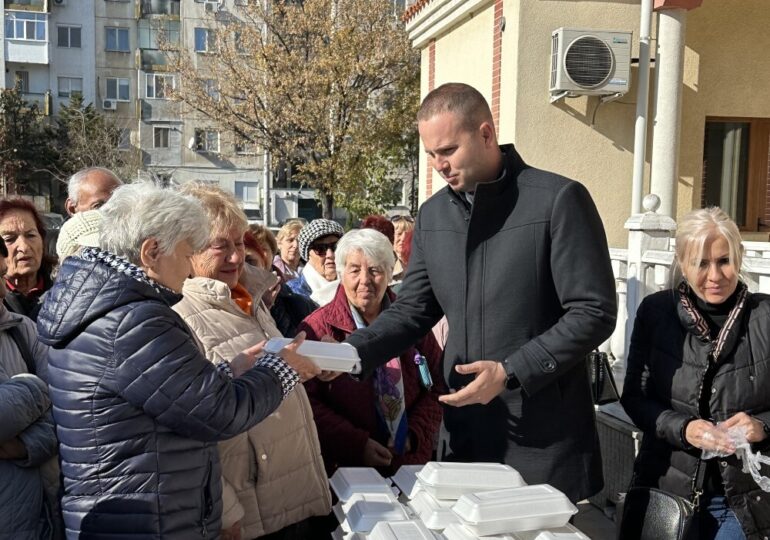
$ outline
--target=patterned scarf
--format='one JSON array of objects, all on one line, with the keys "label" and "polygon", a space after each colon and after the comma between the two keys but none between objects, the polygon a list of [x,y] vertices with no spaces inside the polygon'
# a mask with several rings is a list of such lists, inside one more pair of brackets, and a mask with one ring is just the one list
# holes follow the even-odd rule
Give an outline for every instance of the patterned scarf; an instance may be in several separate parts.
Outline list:
[{"label": "patterned scarf", "polygon": [[169,293],[178,294],[149,277],[143,269],[131,263],[125,258],[101,249],[92,247],[89,247],[82,250],[80,258],[89,262],[97,262],[108,266],[136,280],[151,286],[154,290],[160,294]]},{"label": "patterned scarf", "polygon": [[[738,294],[735,305],[730,312],[717,337],[713,342],[714,346],[712,356],[715,363],[723,352],[729,352],[733,345],[726,347],[728,343],[735,340],[729,338],[733,335],[731,331],[743,313],[746,301],[749,295],[748,287],[744,283],[738,282]],[[686,281],[682,280],[677,289],[680,296],[680,303],[685,312],[689,316],[697,336],[702,340],[706,342],[712,341],[707,321],[697,308],[691,297],[692,289]]]}]

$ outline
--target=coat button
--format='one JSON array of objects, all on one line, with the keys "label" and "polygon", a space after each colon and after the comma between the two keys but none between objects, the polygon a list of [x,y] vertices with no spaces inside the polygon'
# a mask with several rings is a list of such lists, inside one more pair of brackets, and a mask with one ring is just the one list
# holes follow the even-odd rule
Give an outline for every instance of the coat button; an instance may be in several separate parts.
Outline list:
[{"label": "coat button", "polygon": [[717,390],[715,389],[717,388],[712,387],[711,393],[714,394],[715,394]]},{"label": "coat button", "polygon": [[549,360],[544,363],[544,367],[545,371],[550,372],[551,372],[555,371],[556,367],[555,361]]},{"label": "coat button", "polygon": [[727,466],[727,462],[725,461],[720,461],[720,465],[723,467],[726,467]]},{"label": "coat button", "polygon": [[761,501],[761,496],[757,495],[759,496],[756,496],[756,501]]},{"label": "coat button", "polygon": [[267,460],[267,456],[266,454],[262,454],[261,457],[261,459],[264,460],[262,461]]}]

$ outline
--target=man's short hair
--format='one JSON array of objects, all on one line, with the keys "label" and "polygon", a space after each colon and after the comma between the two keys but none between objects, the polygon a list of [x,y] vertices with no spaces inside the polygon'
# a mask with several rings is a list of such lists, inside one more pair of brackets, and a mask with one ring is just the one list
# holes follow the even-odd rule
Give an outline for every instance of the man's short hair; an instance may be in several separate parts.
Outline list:
[{"label": "man's short hair", "polygon": [[439,114],[450,112],[460,116],[463,126],[468,129],[476,129],[484,122],[493,123],[491,111],[487,102],[481,93],[471,86],[463,83],[446,83],[433,90],[425,97],[417,114],[418,123],[430,119]]},{"label": "man's short hair", "polygon": [[68,181],[68,198],[75,204],[77,204],[79,197],[79,191],[81,182],[90,174],[94,172],[100,172],[114,180],[118,186],[123,184],[119,177],[112,171],[103,167],[88,167],[73,174]]}]

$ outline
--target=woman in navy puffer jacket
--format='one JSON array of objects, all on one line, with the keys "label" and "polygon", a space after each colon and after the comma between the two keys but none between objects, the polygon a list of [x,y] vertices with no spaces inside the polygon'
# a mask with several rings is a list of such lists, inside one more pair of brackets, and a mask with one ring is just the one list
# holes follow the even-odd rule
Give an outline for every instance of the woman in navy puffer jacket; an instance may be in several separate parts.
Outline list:
[{"label": "woman in navy puffer jacket", "polygon": [[49,354],[49,384],[60,449],[65,494],[61,504],[68,538],[167,538],[190,539],[216,537],[220,532],[221,488],[216,442],[243,432],[274,411],[299,379],[298,372],[305,377],[315,372],[308,360],[294,353],[295,344],[282,354],[296,371],[276,355],[260,355],[260,344],[243,352],[227,366],[215,367],[202,355],[187,327],[170,306],[181,298],[178,293],[190,271],[190,257],[209,239],[206,219],[196,200],[145,183],[122,186],[102,209],[101,249],[87,248],[79,256],[66,258],[37,321],[41,340],[52,347]]}]

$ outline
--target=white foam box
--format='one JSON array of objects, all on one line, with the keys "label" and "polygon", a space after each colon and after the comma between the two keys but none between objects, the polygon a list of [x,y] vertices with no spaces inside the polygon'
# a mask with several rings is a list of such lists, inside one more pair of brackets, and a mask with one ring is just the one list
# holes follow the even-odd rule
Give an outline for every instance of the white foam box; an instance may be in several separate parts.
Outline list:
[{"label": "white foam box", "polygon": [[453,523],[459,523],[459,519],[453,512],[451,508],[455,501],[445,500],[439,500],[435,498],[429,493],[425,491],[419,491],[412,500],[409,501],[408,505],[419,518],[429,529],[436,530],[443,530],[449,525]]},{"label": "white foam box", "polygon": [[334,540],[364,540],[366,537],[366,535],[362,535],[349,531],[344,530],[340,524],[331,534],[331,538]]},{"label": "white foam box", "polygon": [[529,486],[468,494],[460,497],[452,509],[470,531],[479,536],[484,536],[523,531],[529,531],[564,527],[572,515],[577,514],[577,509],[563,493],[549,485],[540,484]]},{"label": "white foam box", "polygon": [[[349,373],[355,371],[360,364],[360,359],[356,350],[352,345],[345,343],[330,343],[310,340],[306,340],[298,347],[297,352],[311,359],[320,369],[330,371],[345,372]],[[265,345],[264,351],[269,353],[278,354],[287,345],[293,341],[287,338],[271,338]]]},{"label": "white foam box", "polygon": [[422,470],[423,465],[402,465],[391,479],[393,483],[407,499],[411,499],[422,489],[417,480],[417,473]]},{"label": "white foam box", "polygon": [[368,540],[435,540],[436,536],[422,523],[418,521],[410,520],[411,521],[391,522],[383,522],[377,523],[368,536]]},{"label": "white foam box", "polygon": [[443,532],[445,540],[590,540],[590,538],[573,526],[568,524],[564,527],[544,530],[519,532],[499,535],[481,537],[473,533],[461,524],[450,524]]},{"label": "white foam box", "polygon": [[335,515],[340,523],[344,522],[351,507],[357,502],[363,500],[372,502],[391,503],[397,503],[398,501],[396,496],[392,493],[354,493],[345,501],[340,501],[332,507]]},{"label": "white foam box", "polygon": [[376,502],[360,500],[352,504],[347,514],[345,519],[341,524],[341,528],[345,531],[361,533],[369,533],[378,522],[406,521],[410,518],[404,506],[396,502]]},{"label": "white foam box", "polygon": [[417,475],[420,487],[438,499],[457,499],[463,494],[507,488],[518,487],[526,485],[520,474],[514,469],[508,465],[493,463],[465,463],[443,462],[428,462]]},{"label": "white foam box", "polygon": [[393,494],[390,484],[374,468],[358,467],[343,467],[337,469],[328,482],[340,501],[347,501],[355,493],[380,493]]}]

